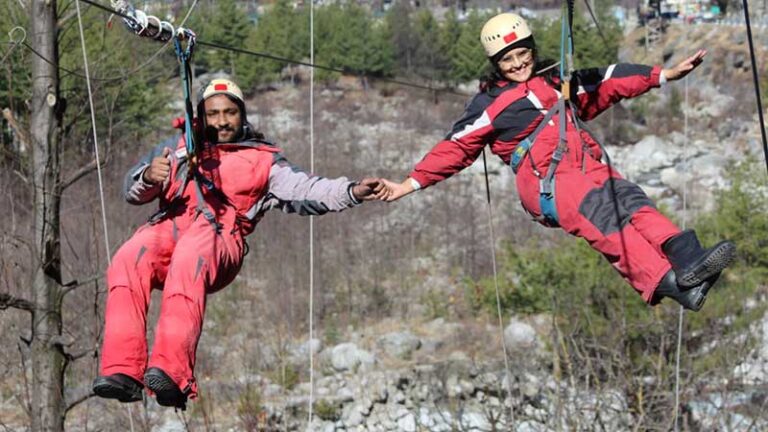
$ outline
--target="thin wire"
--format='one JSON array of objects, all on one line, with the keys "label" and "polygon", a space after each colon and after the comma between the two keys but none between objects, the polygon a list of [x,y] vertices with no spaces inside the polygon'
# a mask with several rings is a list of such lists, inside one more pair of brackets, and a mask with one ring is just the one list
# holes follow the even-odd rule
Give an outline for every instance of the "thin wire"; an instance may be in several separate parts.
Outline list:
[{"label": "thin wire", "polygon": [[[309,338],[308,345],[310,356],[310,393],[308,403],[308,419],[307,430],[311,430],[312,419],[313,415],[314,389],[314,351],[312,348],[312,343],[314,336],[314,228],[314,216],[310,215],[309,224],[310,230],[309,234],[310,238],[309,244],[310,264],[309,320]],[[309,115],[310,119],[310,171],[313,176],[315,171],[314,146],[314,68],[310,68],[310,96],[309,101],[310,107],[310,111]],[[310,1],[310,63],[314,65],[314,1]]]},{"label": "thin wire", "polygon": [[[129,77],[138,71],[144,68],[153,62],[159,55],[162,52],[169,46],[173,39],[170,39],[164,43],[162,47],[161,47],[151,56],[142,64],[136,67],[130,71],[120,76],[104,79],[107,80],[116,80],[125,79]],[[199,0],[194,0],[187,13],[178,27],[183,27],[193,11],[196,7]]]},{"label": "thin wire", "polygon": [[316,64],[312,61],[308,62],[304,62],[277,56],[265,53],[247,50],[226,45],[197,40],[197,44],[201,46],[205,46],[218,49],[227,50],[235,52],[292,64],[306,66],[314,69],[318,69],[345,74],[351,74],[356,76],[393,84],[435,92],[457,95],[466,97],[468,94],[443,88],[437,88],[430,86],[417,84],[410,82],[382,77],[378,77],[344,69]]},{"label": "thin wire", "polygon": [[498,279],[497,263],[495,245],[495,234],[494,230],[492,205],[488,175],[487,163],[485,149],[483,149],[482,156],[485,176],[486,196],[488,215],[488,223],[489,229],[492,264],[496,301],[499,328],[504,359],[505,371],[506,377],[505,382],[507,390],[507,397],[512,398],[511,374],[508,357],[508,352],[506,342],[504,335],[504,325],[501,306],[500,293]]},{"label": "thin wire", "polygon": [[606,38],[598,21],[590,3],[590,0],[585,0],[585,3],[591,17],[595,25],[599,35],[603,41],[606,45],[609,45],[607,38]]},{"label": "thin wire", "polygon": [[[139,70],[151,64],[168,45],[171,41],[167,42],[144,63],[136,67],[127,73],[107,78],[91,77],[91,81],[106,82],[123,80],[128,78]],[[56,67],[60,70],[77,77],[86,78],[84,74],[61,66],[48,59],[25,42],[20,43],[35,55],[47,63]],[[195,0],[193,4],[190,8],[179,26],[183,26],[186,22],[197,5],[200,0]],[[101,6],[86,0],[80,0],[81,1],[93,5],[121,16],[125,16],[118,12]]]},{"label": "thin wire", "polygon": [[[106,208],[103,187],[103,182],[97,132],[92,90],[83,27],[79,0],[75,0],[79,31],[83,56],[83,60],[86,82],[88,93],[94,143],[94,150],[95,154],[98,185],[103,228],[106,254],[108,265],[111,265],[110,245],[108,229],[106,217]],[[128,405],[128,411],[130,427],[131,432],[134,432],[131,408]],[[95,363],[92,368],[95,369]]]},{"label": "thin wire", "polygon": [[[678,319],[678,329],[676,353],[675,378],[675,403],[674,426],[675,432],[678,432],[679,428],[678,422],[680,403],[680,364],[682,341],[682,337],[684,313],[684,308],[680,305]],[[689,94],[688,79],[686,75],[684,90],[685,94],[684,113],[684,132],[683,155],[683,162],[686,172],[689,170],[688,163],[688,98]],[[684,174],[683,193],[683,212],[682,227],[685,231],[687,223],[687,178]]]},{"label": "thin wire", "polygon": [[[265,53],[247,50],[226,45],[202,41],[198,39],[195,43],[198,45],[235,52],[292,64],[306,66],[315,69],[319,69],[346,74],[353,74],[360,77],[364,77],[384,82],[441,93],[458,95],[464,97],[471,96],[467,94],[447,89],[440,89],[428,86],[400,80],[381,77],[370,76],[365,74],[333,67],[314,64],[314,56],[310,53],[311,59],[309,63],[297,60],[286,58]],[[133,18],[114,9],[100,4],[92,0],[80,0],[105,11],[129,19]],[[313,9],[313,5],[310,1],[310,8]],[[311,20],[313,23],[313,16]]]},{"label": "thin wire", "polygon": [[81,43],[83,55],[84,67],[86,81],[89,99],[90,110],[94,143],[94,147],[96,162],[96,166],[102,216],[102,220],[104,231],[105,246],[107,254],[107,261],[111,266],[110,247],[106,216],[105,202],[103,188],[103,182],[101,168],[96,122],[92,90],[85,43],[80,6],[80,0],[76,0],[75,3],[77,12]]},{"label": "thin wire", "polygon": [[768,170],[768,139],[766,135],[765,121],[764,121],[761,97],[759,85],[759,80],[755,55],[754,50],[754,45],[749,15],[748,4],[748,0],[743,0],[743,6],[749,46],[755,92],[756,92],[756,99],[758,110],[758,114],[766,167]]}]

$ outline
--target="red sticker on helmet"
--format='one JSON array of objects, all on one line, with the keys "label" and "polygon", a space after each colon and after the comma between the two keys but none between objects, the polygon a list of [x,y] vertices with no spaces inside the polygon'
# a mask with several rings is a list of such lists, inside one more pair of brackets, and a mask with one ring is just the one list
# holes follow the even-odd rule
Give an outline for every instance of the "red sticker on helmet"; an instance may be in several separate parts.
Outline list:
[{"label": "red sticker on helmet", "polygon": [[517,38],[517,36],[515,32],[511,32],[503,37],[503,39],[505,43],[509,43],[515,41]]},{"label": "red sticker on helmet", "polygon": [[214,90],[217,91],[227,91],[228,89],[228,88],[227,84],[215,84],[214,86]]}]

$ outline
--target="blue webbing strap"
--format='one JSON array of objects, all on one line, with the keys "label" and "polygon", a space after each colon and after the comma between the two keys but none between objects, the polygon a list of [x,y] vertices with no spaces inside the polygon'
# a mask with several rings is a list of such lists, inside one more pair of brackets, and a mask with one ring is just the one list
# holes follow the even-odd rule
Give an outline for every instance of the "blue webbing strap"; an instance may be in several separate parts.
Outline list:
[{"label": "blue webbing strap", "polygon": [[[188,174],[184,184],[192,178],[195,186],[196,202],[196,216],[202,214],[206,220],[210,223],[217,232],[221,232],[221,227],[212,211],[207,207],[200,182],[202,182],[208,190],[214,191],[215,186],[198,171],[198,149],[195,142],[195,136],[193,128],[193,119],[194,115],[191,97],[191,85],[192,77],[190,61],[192,56],[195,41],[194,37],[188,38],[186,49],[182,48],[180,37],[174,37],[174,41],[175,51],[180,63],[180,71],[183,81],[185,112],[185,145],[187,153]],[[186,189],[184,185],[180,190]]]}]

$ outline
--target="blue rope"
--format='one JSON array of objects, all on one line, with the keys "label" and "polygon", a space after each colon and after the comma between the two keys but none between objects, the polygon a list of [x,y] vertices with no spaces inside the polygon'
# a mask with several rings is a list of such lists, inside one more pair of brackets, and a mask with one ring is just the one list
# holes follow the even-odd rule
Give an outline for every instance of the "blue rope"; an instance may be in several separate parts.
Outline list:
[{"label": "blue rope", "polygon": [[185,102],[185,144],[190,164],[196,163],[196,149],[192,125],[193,118],[194,114],[191,99],[191,80],[192,82],[190,61],[192,54],[194,43],[194,39],[189,39],[186,49],[182,48],[181,42],[178,37],[174,37],[174,41],[175,51],[180,63],[180,70],[183,81],[184,96]]},{"label": "blue rope", "polygon": [[567,1],[564,4],[564,8],[568,9],[563,11],[561,22],[560,60],[560,75],[561,81],[564,81],[570,73],[572,68],[572,61],[574,53],[573,35],[572,28],[573,4]]}]

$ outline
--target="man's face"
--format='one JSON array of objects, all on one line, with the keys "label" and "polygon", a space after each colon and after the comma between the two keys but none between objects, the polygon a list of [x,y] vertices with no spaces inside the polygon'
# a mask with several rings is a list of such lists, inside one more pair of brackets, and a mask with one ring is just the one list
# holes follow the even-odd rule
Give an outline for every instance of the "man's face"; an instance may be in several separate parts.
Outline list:
[{"label": "man's face", "polygon": [[237,136],[241,128],[242,124],[241,112],[237,104],[224,94],[218,94],[206,99],[204,104],[205,112],[206,126],[216,128],[218,141],[224,143],[233,141]]}]

